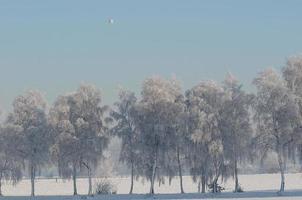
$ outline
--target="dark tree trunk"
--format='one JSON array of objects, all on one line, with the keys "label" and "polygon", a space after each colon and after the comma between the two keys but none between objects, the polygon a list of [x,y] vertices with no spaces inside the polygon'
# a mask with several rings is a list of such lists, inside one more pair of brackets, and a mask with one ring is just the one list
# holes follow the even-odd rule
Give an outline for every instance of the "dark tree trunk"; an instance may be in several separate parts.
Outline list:
[{"label": "dark tree trunk", "polygon": [[156,157],[152,168],[152,170],[151,183],[150,190],[150,194],[154,194],[154,187],[155,179],[157,164],[157,159]]},{"label": "dark tree trunk", "polygon": [[35,196],[35,174],[36,170],[34,165],[31,163],[30,166],[30,171],[31,185],[31,196]]},{"label": "dark tree trunk", "polygon": [[150,190],[150,194],[154,194],[154,186],[156,174],[157,167],[158,153],[158,147],[159,143],[157,138],[155,135],[155,139],[156,143],[155,141],[156,144],[154,157],[152,169],[151,182]]},{"label": "dark tree trunk", "polygon": [[2,191],[2,173],[0,173],[0,196],[3,196]]},{"label": "dark tree trunk", "polygon": [[182,175],[182,171],[180,159],[180,155],[179,148],[177,148],[177,159],[179,172],[180,184],[180,189],[181,193],[184,193],[183,184]]},{"label": "dark tree trunk", "polygon": [[202,172],[201,182],[202,186],[202,193],[205,193],[206,187],[206,176],[204,172]]},{"label": "dark tree trunk", "polygon": [[77,174],[76,170],[76,166],[77,165],[73,164],[73,176],[72,174],[73,182],[73,191],[74,189],[73,195],[77,195],[77,191],[76,178]]},{"label": "dark tree trunk", "polygon": [[92,172],[90,167],[88,166],[87,165],[88,173],[88,184],[89,182],[88,195],[90,195],[91,197],[92,193]]},{"label": "dark tree trunk", "polygon": [[215,178],[213,182],[213,188],[212,192],[215,193],[219,192],[218,191],[218,186],[217,181],[218,183],[218,178]]},{"label": "dark tree trunk", "polygon": [[198,193],[200,193],[201,189],[200,190],[201,186],[201,181],[199,179],[198,184]]},{"label": "dark tree trunk", "polygon": [[235,159],[234,173],[235,183],[235,188],[234,192],[238,192],[239,190],[239,185],[238,174],[237,159]]},{"label": "dark tree trunk", "polygon": [[280,171],[281,179],[280,188],[279,192],[284,192],[285,186],[285,180],[284,171],[285,169],[282,157],[282,148],[280,144],[279,143],[278,141],[278,162]]},{"label": "dark tree trunk", "polygon": [[134,177],[134,165],[132,160],[131,163],[131,182],[129,195],[130,194],[134,193],[133,192]]}]

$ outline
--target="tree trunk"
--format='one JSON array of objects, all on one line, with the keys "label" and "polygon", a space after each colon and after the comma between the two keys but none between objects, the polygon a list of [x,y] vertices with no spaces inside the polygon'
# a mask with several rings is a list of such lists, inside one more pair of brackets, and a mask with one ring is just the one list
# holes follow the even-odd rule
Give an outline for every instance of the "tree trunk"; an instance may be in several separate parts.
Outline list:
[{"label": "tree trunk", "polygon": [[31,162],[30,169],[31,174],[30,172],[31,184],[31,196],[35,196],[35,168]]},{"label": "tree trunk", "polygon": [[200,193],[201,189],[200,190],[201,186],[201,181],[199,179],[198,184],[198,193]]},{"label": "tree trunk", "polygon": [[184,193],[183,185],[182,174],[182,170],[181,166],[180,157],[179,148],[177,148],[177,157],[178,165],[179,173],[180,183],[180,187],[181,193]]},{"label": "tree trunk", "polygon": [[133,192],[134,177],[134,165],[132,160],[131,163],[131,183],[129,195],[130,194],[134,193]]},{"label": "tree trunk", "polygon": [[91,178],[92,174],[91,169],[87,164],[88,174],[88,180],[89,184],[88,195],[90,195],[91,197],[92,193],[92,176]]},{"label": "tree trunk", "polygon": [[[157,164],[158,150],[158,142],[156,142],[155,154],[154,158],[154,162],[152,168],[151,184],[150,189],[150,194],[154,194],[154,187],[156,172],[157,168]],[[156,137],[157,138],[156,136],[155,136],[155,141],[157,141]]]},{"label": "tree trunk", "polygon": [[218,180],[219,176],[220,176],[220,172],[217,171],[217,169],[219,169],[218,167],[216,170],[216,173],[215,177],[213,181],[213,188],[212,192],[215,193],[219,192],[218,191],[218,182],[217,184]]},{"label": "tree trunk", "polygon": [[215,180],[213,182],[213,187],[212,192],[215,193],[217,192],[217,184]]},{"label": "tree trunk", "polygon": [[218,182],[217,184],[221,171],[220,172],[221,168],[221,162],[217,163],[215,163],[215,175],[214,179],[212,183],[213,183],[213,191],[211,192],[216,193],[221,190],[220,189],[219,187],[218,189]]},{"label": "tree trunk", "polygon": [[77,195],[77,191],[76,178],[77,173],[76,170],[76,166],[77,165],[73,164],[73,176],[72,174],[73,182],[73,187],[74,191],[73,195]]},{"label": "tree trunk", "polygon": [[3,196],[2,191],[2,173],[0,173],[0,196]]},{"label": "tree trunk", "polygon": [[206,177],[204,172],[202,172],[201,182],[202,186],[202,193],[205,193],[206,185]]},{"label": "tree trunk", "polygon": [[282,149],[280,144],[278,144],[278,162],[280,171],[281,179],[280,189],[279,192],[284,192],[285,184],[284,168],[284,164],[282,158]]},{"label": "tree trunk", "polygon": [[216,193],[218,192],[218,185],[217,184],[218,178],[215,178],[213,182],[213,191],[211,192]]},{"label": "tree trunk", "polygon": [[280,192],[284,192],[285,186],[285,181],[284,170],[281,170],[281,181]]},{"label": "tree trunk", "polygon": [[235,183],[235,190],[234,191],[235,193],[239,191],[239,187],[238,172],[237,163],[237,159],[235,159],[234,173]]},{"label": "tree trunk", "polygon": [[157,158],[156,158],[153,165],[152,170],[151,185],[150,190],[150,194],[154,194],[154,187],[155,179],[157,164]]}]

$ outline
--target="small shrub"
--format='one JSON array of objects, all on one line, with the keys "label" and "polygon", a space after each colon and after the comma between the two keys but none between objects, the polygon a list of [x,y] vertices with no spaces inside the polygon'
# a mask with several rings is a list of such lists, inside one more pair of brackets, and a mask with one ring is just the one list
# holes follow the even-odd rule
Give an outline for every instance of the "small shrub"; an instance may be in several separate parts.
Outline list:
[{"label": "small shrub", "polygon": [[224,190],[225,190],[225,188],[216,183],[216,191],[214,191],[214,183],[212,183],[208,185],[208,188],[210,192],[215,193],[219,193]]},{"label": "small shrub", "polygon": [[95,185],[95,194],[98,195],[104,195],[115,194],[117,193],[115,185],[109,180],[107,179],[101,179],[97,181]]}]

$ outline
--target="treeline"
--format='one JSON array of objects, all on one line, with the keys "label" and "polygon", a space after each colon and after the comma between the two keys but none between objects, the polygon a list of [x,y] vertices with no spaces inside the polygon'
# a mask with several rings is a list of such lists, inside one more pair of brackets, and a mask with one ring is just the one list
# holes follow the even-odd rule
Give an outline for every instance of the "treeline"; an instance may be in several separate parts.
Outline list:
[{"label": "treeline", "polygon": [[190,171],[193,179],[199,186],[199,192],[205,192],[207,187],[215,193],[221,190],[217,180],[225,180],[230,177],[234,177],[234,192],[242,191],[238,178],[238,166],[252,161],[257,157],[265,157],[268,152],[275,152],[278,156],[278,167],[281,175],[280,192],[284,191],[285,183],[284,174],[288,160],[300,160],[302,149],[302,56],[290,57],[280,73],[272,69],[267,69],[257,75],[253,82],[256,88],[256,93],[249,93],[243,90],[242,85],[229,73],[221,84],[214,81],[203,81],[184,92],[176,79],[169,80],[158,77],[146,78],[142,85],[140,96],[128,90],[120,90],[119,98],[112,108],[103,105],[101,93],[99,89],[92,85],[82,85],[74,92],[59,96],[51,107],[47,108],[47,104],[41,93],[34,91],[29,91],[15,98],[12,104],[13,108],[1,126],[0,137],[0,193],[2,182],[6,180],[16,183],[22,179],[24,169],[28,169],[31,180],[31,196],[35,195],[35,180],[37,172],[42,168],[48,166],[51,162],[56,164],[61,177],[73,180],[74,195],[78,194],[76,180],[79,173],[86,171],[89,183],[88,194],[93,194],[92,179],[97,165],[102,165],[102,158],[111,138],[117,136],[121,138],[121,143],[120,161],[127,164],[131,172],[130,194],[134,186],[134,179],[141,177],[150,181],[150,193],[154,194],[154,182],[164,183],[165,177],[169,176],[169,181],[178,175],[180,182],[180,192],[184,193],[182,178],[182,174],[185,169]]}]

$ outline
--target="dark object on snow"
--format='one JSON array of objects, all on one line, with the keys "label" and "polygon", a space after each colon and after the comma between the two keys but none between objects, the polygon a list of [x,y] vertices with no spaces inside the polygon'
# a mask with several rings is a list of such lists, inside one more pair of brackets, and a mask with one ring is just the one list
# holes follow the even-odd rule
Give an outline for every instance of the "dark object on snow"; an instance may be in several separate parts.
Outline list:
[{"label": "dark object on snow", "polygon": [[244,192],[243,188],[239,185],[237,189],[238,190],[233,192],[241,193]]},{"label": "dark object on snow", "polygon": [[225,188],[216,183],[210,183],[212,184],[208,184],[209,191],[213,193],[219,193],[224,190],[225,190]]},{"label": "dark object on snow", "polygon": [[101,195],[116,194],[117,192],[115,187],[112,182],[106,179],[102,179],[98,181],[95,186],[95,194],[97,195]]}]

